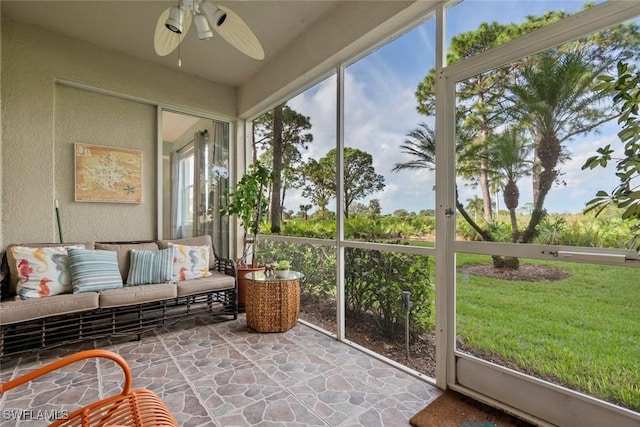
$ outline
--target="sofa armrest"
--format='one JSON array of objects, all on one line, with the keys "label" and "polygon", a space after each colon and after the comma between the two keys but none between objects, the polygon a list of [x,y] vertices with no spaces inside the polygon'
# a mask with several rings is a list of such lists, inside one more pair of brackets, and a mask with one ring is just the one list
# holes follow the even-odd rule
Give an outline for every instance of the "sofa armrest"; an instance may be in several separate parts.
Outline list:
[{"label": "sofa armrest", "polygon": [[230,259],[226,258],[218,257],[216,255],[215,266],[215,270],[231,276],[236,277],[236,273],[237,269],[236,266],[236,262]]}]

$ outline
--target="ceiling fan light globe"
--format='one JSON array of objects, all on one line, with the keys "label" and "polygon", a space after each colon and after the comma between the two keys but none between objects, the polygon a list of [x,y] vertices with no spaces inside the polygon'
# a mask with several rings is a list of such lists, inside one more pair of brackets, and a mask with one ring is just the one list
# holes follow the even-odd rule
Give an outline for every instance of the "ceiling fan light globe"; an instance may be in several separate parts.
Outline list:
[{"label": "ceiling fan light globe", "polygon": [[210,28],[207,20],[205,16],[199,14],[194,16],[194,22],[197,30],[198,38],[201,40],[207,40],[213,37],[213,33]]},{"label": "ceiling fan light globe", "polygon": [[181,8],[175,6],[170,8],[169,17],[165,23],[165,27],[174,33],[181,34],[183,30],[183,23],[182,25],[184,13]]}]

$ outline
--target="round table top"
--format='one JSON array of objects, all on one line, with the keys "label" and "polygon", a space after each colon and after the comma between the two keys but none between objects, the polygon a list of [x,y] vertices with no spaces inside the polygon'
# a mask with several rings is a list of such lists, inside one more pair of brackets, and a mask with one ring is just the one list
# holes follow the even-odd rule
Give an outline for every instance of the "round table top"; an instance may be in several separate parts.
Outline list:
[{"label": "round table top", "polygon": [[280,277],[274,275],[266,276],[265,272],[260,271],[258,272],[251,272],[246,274],[245,277],[250,280],[258,282],[268,282],[272,281],[274,282],[279,281],[298,280],[304,277],[304,274],[300,272],[289,270],[284,276]]}]

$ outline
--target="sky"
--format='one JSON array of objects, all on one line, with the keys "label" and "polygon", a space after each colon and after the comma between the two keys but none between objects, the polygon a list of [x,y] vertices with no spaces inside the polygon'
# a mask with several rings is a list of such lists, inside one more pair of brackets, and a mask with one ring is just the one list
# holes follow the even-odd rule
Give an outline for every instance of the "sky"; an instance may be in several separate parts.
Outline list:
[{"label": "sky", "polygon": [[[345,73],[345,146],[361,149],[372,154],[375,171],[385,177],[385,189],[357,202],[367,204],[370,198],[379,198],[383,213],[387,214],[399,209],[416,212],[435,207],[435,172],[423,171],[391,172],[394,164],[409,161],[410,157],[400,151],[399,145],[407,139],[406,134],[423,122],[432,123],[416,111],[415,89],[434,65],[435,20],[431,19],[347,67]],[[598,190],[612,190],[616,183],[612,168],[580,171],[587,158],[595,154],[596,147],[618,142],[615,123],[602,126],[600,133],[577,138],[567,143],[573,156],[562,168],[562,179],[566,184],[552,188],[544,205],[549,212],[566,213],[579,213]],[[572,13],[582,8],[584,1],[554,1],[466,0],[448,10],[447,39],[458,33],[476,29],[481,22],[498,21],[502,23],[522,22],[528,14],[538,15],[550,10],[562,10]],[[314,140],[302,157],[319,159],[336,145],[336,78],[333,76],[288,101],[288,106],[310,118]],[[310,203],[295,190],[288,190],[284,208],[297,212],[301,204]],[[521,192],[520,207],[532,201],[530,178],[518,182]],[[459,179],[460,200],[464,203],[475,196],[480,196],[480,191],[467,186]],[[500,194],[499,206],[505,205]],[[336,208],[333,202],[328,208]]]}]

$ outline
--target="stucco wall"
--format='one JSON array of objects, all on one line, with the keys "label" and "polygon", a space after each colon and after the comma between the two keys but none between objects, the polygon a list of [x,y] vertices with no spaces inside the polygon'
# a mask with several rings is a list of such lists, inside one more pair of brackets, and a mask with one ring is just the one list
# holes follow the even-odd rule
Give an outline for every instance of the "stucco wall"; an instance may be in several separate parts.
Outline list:
[{"label": "stucco wall", "polygon": [[[3,103],[0,107],[0,180],[3,175],[3,164],[2,159],[3,157],[2,152],[3,128],[2,124],[3,122]],[[1,224],[3,224],[3,210],[0,205],[0,248],[4,248],[5,246],[3,239],[2,227]],[[2,182],[0,182],[0,203],[3,199],[3,193]],[[0,55],[1,53],[1,49],[2,21],[0,18]],[[3,99],[2,86],[0,83],[0,101]],[[2,67],[0,61],[0,82],[2,82]]]},{"label": "stucco wall", "polygon": [[[212,83],[35,27],[15,22],[3,17],[1,28],[2,139],[1,144],[1,209],[0,248],[14,242],[58,241],[58,237],[53,200],[59,199],[64,241],[154,239],[157,231],[157,118],[155,106],[58,84],[57,80],[70,81],[112,92],[209,115],[234,117],[236,110],[235,88]],[[143,150],[144,192],[142,205],[74,203],[73,142],[87,143]]]},{"label": "stucco wall", "polygon": [[[155,212],[157,201],[156,179],[157,173],[156,143],[157,125],[156,107],[111,96],[91,92],[62,85],[54,85],[54,121],[53,168],[55,197],[60,201],[61,227],[65,241],[86,240],[90,235],[96,240],[120,240],[153,238],[157,227]],[[141,150],[143,154],[142,175],[142,204],[86,203],[74,203],[74,147],[76,143]]]}]

